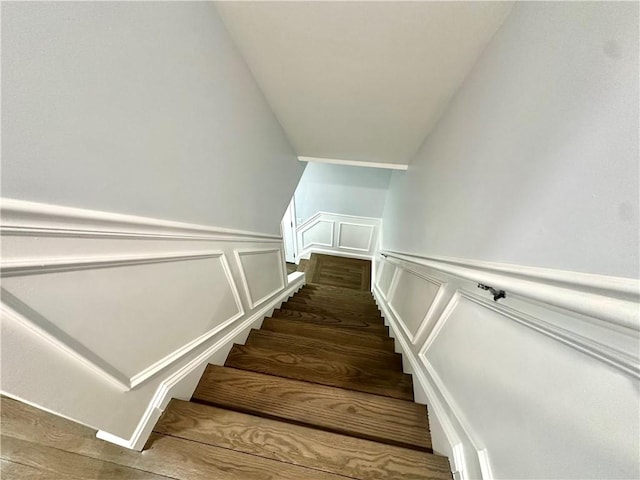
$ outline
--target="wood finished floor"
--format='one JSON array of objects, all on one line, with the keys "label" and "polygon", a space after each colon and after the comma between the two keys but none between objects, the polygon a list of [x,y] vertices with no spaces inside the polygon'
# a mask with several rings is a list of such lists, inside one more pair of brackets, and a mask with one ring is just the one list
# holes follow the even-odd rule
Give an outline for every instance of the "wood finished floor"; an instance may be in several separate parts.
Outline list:
[{"label": "wood finished floor", "polygon": [[392,479],[452,480],[448,459],[432,454],[426,407],[413,402],[412,378],[402,372],[402,357],[394,352],[393,343],[369,291],[370,267],[365,261],[315,255],[297,267],[313,280],[265,320],[260,330],[252,330],[244,345],[234,345],[224,366],[208,365],[190,401],[172,400],[156,426],[142,454],[97,440],[93,430],[7,398],[1,398],[0,478],[24,479],[222,479],[236,480],[281,479],[285,480]]}]

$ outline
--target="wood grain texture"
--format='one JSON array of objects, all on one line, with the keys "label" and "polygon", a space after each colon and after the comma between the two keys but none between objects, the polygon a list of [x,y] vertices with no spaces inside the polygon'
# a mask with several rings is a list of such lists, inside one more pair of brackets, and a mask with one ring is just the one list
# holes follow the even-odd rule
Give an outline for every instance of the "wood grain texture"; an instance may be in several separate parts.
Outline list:
[{"label": "wood grain texture", "polygon": [[366,291],[370,290],[371,274],[371,262],[367,260],[363,260],[319,254],[311,254],[309,263],[307,264],[305,272],[308,282],[314,283],[318,283],[345,288],[350,288],[356,290]]},{"label": "wood grain texture", "polygon": [[308,281],[301,290],[304,292],[316,292],[324,294],[322,295],[341,296],[347,296],[351,298],[373,299],[373,294],[369,291],[360,291],[352,289],[314,283]]},{"label": "wood grain texture", "polygon": [[193,400],[242,412],[290,422],[365,439],[425,451],[432,451],[425,407],[413,402],[278,377],[231,368],[208,365],[193,395]]},{"label": "wood grain texture", "polygon": [[66,475],[21,464],[12,462],[4,459],[0,459],[0,479],[23,480],[82,480],[81,477]]},{"label": "wood grain texture", "polygon": [[389,480],[450,479],[451,475],[448,461],[445,457],[309,428],[191,402],[173,399],[154,430],[161,433],[271,459],[341,475],[356,479],[369,480],[384,478]]},{"label": "wood grain texture", "polygon": [[[275,479],[298,480],[302,479],[323,480],[344,480],[344,477],[258,457],[243,453],[164,435],[153,433],[144,452],[136,452],[96,439],[93,430],[9,399],[2,399],[2,418],[3,436],[66,452],[77,454],[69,459],[69,465],[76,465],[71,459],[79,457],[97,460],[142,471],[146,477],[130,477],[126,475],[117,475],[101,478],[82,469],[81,479],[99,478],[122,479],[129,478],[157,478],[162,476],[181,480],[252,480]],[[29,456],[32,451],[28,448],[22,448]],[[3,455],[6,449],[3,441]]]},{"label": "wood grain texture", "polygon": [[231,350],[225,362],[225,366],[320,384],[411,401],[413,400],[413,387],[411,377],[403,373],[378,370],[370,370],[351,363],[346,363],[334,360],[329,360],[308,354],[297,354],[287,350],[276,350],[235,344]]},{"label": "wood grain texture", "polygon": [[381,335],[388,336],[388,327],[383,324],[382,320],[357,320],[336,316],[328,316],[310,312],[304,312],[290,309],[275,309],[271,318],[285,318],[311,324],[331,326],[341,328],[353,329],[357,331],[364,331]]},{"label": "wood grain texture", "polygon": [[141,479],[158,480],[168,478],[143,471],[113,463],[65,451],[60,449],[2,435],[0,439],[2,448],[2,458],[31,467],[51,475],[51,478],[69,478],[110,480],[116,478],[137,480]]},{"label": "wood grain texture", "polygon": [[384,336],[358,331],[351,329],[339,329],[329,326],[310,324],[282,318],[266,318],[263,322],[261,329],[323,340],[346,345],[353,345],[379,349],[394,352],[394,347],[393,339]]},{"label": "wood grain texture", "polygon": [[309,304],[295,300],[293,298],[282,304],[280,308],[312,313],[332,317],[338,317],[344,319],[368,321],[381,321],[381,315],[377,312],[366,312],[343,309],[338,306],[322,305],[324,306]]},{"label": "wood grain texture", "polygon": [[317,296],[313,298],[305,294],[297,294],[288,301],[324,308],[334,309],[341,312],[350,313],[361,313],[381,317],[380,311],[374,301],[356,301],[349,299],[337,299],[334,297],[323,297]]},{"label": "wood grain texture", "polygon": [[303,288],[296,293],[296,298],[304,298],[309,300],[313,300],[325,302],[348,302],[348,304],[361,305],[369,305],[377,309],[377,305],[372,296],[358,296],[342,294],[336,294],[332,292],[326,292],[322,290],[313,290]]},{"label": "wood grain texture", "polygon": [[332,359],[353,364],[366,368],[402,372],[402,358],[400,354],[352,345],[342,345],[337,343],[286,334],[265,330],[251,330],[245,345],[266,348],[273,348],[282,350],[287,349],[293,353],[306,354],[313,354],[321,358]]}]

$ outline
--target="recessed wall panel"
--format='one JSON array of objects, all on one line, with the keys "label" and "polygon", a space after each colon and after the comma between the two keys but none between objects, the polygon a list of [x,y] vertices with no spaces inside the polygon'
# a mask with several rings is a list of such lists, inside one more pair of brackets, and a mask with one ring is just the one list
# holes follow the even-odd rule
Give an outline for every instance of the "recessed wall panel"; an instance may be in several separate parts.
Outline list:
[{"label": "recessed wall panel", "polygon": [[407,270],[401,269],[396,285],[392,293],[392,297],[389,302],[391,307],[409,334],[412,340],[420,328],[431,306],[435,300],[441,285]]},{"label": "recessed wall panel", "polygon": [[[3,301],[28,320],[50,332],[73,349],[80,345],[127,377],[131,377],[229,319],[241,314],[220,256],[216,257],[87,269],[3,278]],[[168,331],[162,325],[181,325]]]}]

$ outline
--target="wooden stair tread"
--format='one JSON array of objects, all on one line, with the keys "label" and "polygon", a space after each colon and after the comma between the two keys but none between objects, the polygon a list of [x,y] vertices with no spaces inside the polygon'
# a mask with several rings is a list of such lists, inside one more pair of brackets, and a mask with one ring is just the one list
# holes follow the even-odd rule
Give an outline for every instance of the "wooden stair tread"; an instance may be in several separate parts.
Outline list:
[{"label": "wooden stair tread", "polygon": [[328,316],[339,317],[344,319],[348,319],[368,321],[380,321],[382,317],[379,312],[364,312],[349,310],[349,311],[335,307],[321,306],[297,301],[290,299],[282,304],[279,308],[308,312]]},{"label": "wooden stair tread", "polygon": [[316,313],[288,309],[275,309],[271,318],[286,318],[307,323],[343,328],[352,329],[356,331],[364,331],[381,335],[388,336],[388,328],[381,320],[357,320],[345,318],[338,315],[332,316],[323,315]]},{"label": "wooden stair tread", "polygon": [[266,330],[251,330],[245,345],[268,348],[287,348],[294,353],[308,354],[312,353],[323,358],[340,360],[341,359],[349,360],[359,365],[366,366],[377,369],[402,371],[402,359],[400,354],[353,345],[343,345],[336,343]]},{"label": "wooden stair tread", "polygon": [[369,348],[377,348],[393,352],[394,348],[393,339],[375,334],[347,329],[342,329],[324,325],[310,324],[284,318],[266,318],[263,322],[261,329],[313,338],[348,345],[354,345],[363,346]]},{"label": "wooden stair tread", "polygon": [[0,441],[2,448],[2,456],[20,464],[25,465],[40,473],[31,471],[42,478],[79,479],[102,479],[107,480],[117,478],[125,478],[135,480],[141,479],[154,480],[167,479],[166,475],[162,476],[121,465],[72,453],[49,446],[41,445],[37,443],[2,435]]},{"label": "wooden stair tread", "polygon": [[331,293],[320,290],[306,289],[304,287],[296,293],[297,297],[305,298],[309,299],[327,301],[337,301],[362,306],[368,305],[377,308],[375,301],[372,296],[366,297]]},{"label": "wooden stair tread", "polygon": [[4,479],[19,480],[83,480],[81,477],[73,476],[50,471],[44,470],[3,459],[0,459],[0,478]]},{"label": "wooden stair tread", "polygon": [[[231,450],[153,432],[143,453],[126,449],[95,438],[95,431],[85,427],[17,402],[2,400],[3,435],[26,442],[31,441],[37,445],[77,454],[71,460],[80,455],[105,462],[142,471],[147,476],[137,477],[124,475],[96,476],[99,469],[80,477],[84,479],[143,478],[149,479],[170,478],[182,480],[264,480],[298,480],[302,479],[323,480],[344,480],[344,477]],[[3,458],[7,454],[3,440]],[[32,449],[23,450],[28,454]]]},{"label": "wooden stair tread", "polygon": [[294,380],[232,368],[208,365],[191,399],[204,403],[274,419],[279,419],[320,429],[398,446],[427,451],[432,450],[425,407],[413,402]]},{"label": "wooden stair tread", "polygon": [[292,464],[363,480],[372,480],[382,478],[391,480],[418,479],[450,480],[451,476],[448,458],[431,454],[273,420],[197,403],[172,400],[154,430],[158,433],[165,434]]},{"label": "wooden stair tread", "polygon": [[235,344],[231,350],[224,366],[310,382],[411,401],[413,400],[413,388],[411,376],[403,373],[379,370],[369,370],[360,366],[310,355],[297,354],[287,350],[278,350]]},{"label": "wooden stair tread", "polygon": [[305,291],[310,291],[323,292],[324,294],[339,295],[344,296],[365,298],[369,299],[373,299],[372,293],[369,291],[365,291],[348,288],[320,284],[318,283],[312,283],[311,281],[307,281],[306,285],[300,290]]},{"label": "wooden stair tread", "polygon": [[360,313],[369,315],[373,315],[377,317],[381,316],[380,311],[375,303],[365,302],[356,302],[349,299],[340,299],[321,297],[314,297],[304,294],[297,294],[287,300],[292,302],[301,303],[329,309],[347,313]]}]

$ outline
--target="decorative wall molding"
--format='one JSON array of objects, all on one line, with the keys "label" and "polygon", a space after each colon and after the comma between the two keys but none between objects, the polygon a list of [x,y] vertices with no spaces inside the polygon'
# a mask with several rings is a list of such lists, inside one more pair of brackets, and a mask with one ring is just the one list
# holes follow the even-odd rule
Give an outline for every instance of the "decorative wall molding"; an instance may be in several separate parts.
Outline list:
[{"label": "decorative wall molding", "polygon": [[[37,352],[41,363],[50,358],[63,361],[54,375],[68,378],[62,391],[44,391],[37,380],[35,365],[18,356],[3,358],[6,367],[15,373],[3,380],[3,393],[102,431],[103,438],[131,448],[141,447],[160,412],[158,396],[164,396],[205,358],[222,346],[235,333],[260,320],[268,310],[305,282],[303,275],[286,276],[281,239],[275,236],[28,202],[4,199],[1,206],[0,230],[3,248],[0,269],[3,285],[1,309],[12,334]],[[126,415],[104,415],[105,410],[138,411],[146,405],[155,390],[155,396],[131,439],[123,440],[117,435],[131,433],[135,428],[127,424]],[[269,271],[260,271],[249,259],[253,255],[266,255]],[[94,401],[87,398],[86,381],[92,383],[92,391],[105,393]],[[227,262],[232,255],[238,261]]]},{"label": "decorative wall molding", "polygon": [[[300,245],[302,245],[303,250],[314,246],[327,247],[332,247],[334,242],[334,232],[335,222],[318,218],[312,223],[298,230],[297,233],[300,239]],[[306,236],[311,236],[312,232],[318,236],[322,235],[322,229],[319,227],[324,224],[329,226],[329,235],[324,237],[326,241],[311,240],[307,241]]]},{"label": "decorative wall molding", "polygon": [[636,331],[640,331],[640,318],[638,314],[638,302],[640,298],[640,284],[638,280],[530,267],[444,258],[413,256],[390,251],[383,251],[389,257],[430,268],[463,279],[492,286],[498,289],[505,289],[507,293],[600,319],[609,321]]},{"label": "decorative wall molding", "polygon": [[[136,255],[93,257],[71,259],[54,257],[38,260],[23,259],[2,261],[1,270],[3,277],[31,275],[93,269],[118,267],[214,258],[219,258],[229,287],[236,303],[237,313],[222,321],[213,328],[130,377],[88,349],[54,325],[39,313],[35,312],[18,300],[11,302],[13,295],[3,289],[2,311],[45,340],[54,348],[71,356],[111,383],[126,391],[136,387],[177,361],[189,352],[244,315],[244,309],[224,252],[220,251],[207,251],[180,254]],[[27,316],[10,303],[16,303],[32,315]]]},{"label": "decorative wall molding", "polygon": [[[396,269],[389,289],[389,293],[385,299],[389,308],[397,319],[398,323],[411,343],[415,345],[425,332],[429,325],[433,324],[437,309],[444,300],[446,284],[434,278],[411,269]],[[394,300],[402,275],[411,275],[436,287],[437,291],[432,299],[428,299],[424,307],[425,313],[414,334],[412,333],[406,322],[398,311],[398,307],[394,306]]]},{"label": "decorative wall molding", "polygon": [[578,334],[572,331],[536,317],[484,298],[464,290],[458,290],[451,299],[445,310],[439,319],[431,334],[419,352],[419,357],[426,362],[426,354],[430,346],[434,342],[445,323],[455,310],[461,298],[467,299],[480,307],[497,313],[504,317],[550,338],[578,351],[610,365],[633,377],[640,379],[640,365],[638,361],[638,357]]},{"label": "decorative wall molding", "polygon": [[[338,222],[337,244],[337,248],[342,249],[351,250],[368,253],[372,250],[373,244],[373,239],[375,231],[375,225],[364,225],[355,223],[347,222]],[[369,232],[365,248],[349,246],[344,244],[343,241],[342,236],[344,232],[345,226],[350,227],[354,227],[367,230]]]},{"label": "decorative wall molding", "polygon": [[305,278],[303,274],[297,276],[294,282],[290,283],[285,291],[244,320],[228,333],[216,341],[194,357],[187,363],[175,371],[160,383],[153,397],[130,438],[124,439],[104,431],[98,431],[96,437],[126,448],[140,451],[144,446],[167,404],[172,397],[172,390],[192,372],[205,363],[217,351],[226,346],[244,331],[250,329],[253,324],[263,318],[271,310],[277,307],[305,284]]},{"label": "decorative wall molding", "polygon": [[1,259],[0,264],[0,275],[3,277],[18,276],[90,269],[108,268],[169,262],[174,262],[186,260],[199,260],[209,258],[216,258],[225,256],[223,251],[201,251],[199,252],[177,253],[171,253],[151,255],[126,255],[92,256],[74,258],[60,257],[48,257],[33,259]]},{"label": "decorative wall molding", "polygon": [[[443,262],[385,251],[375,259],[380,263],[379,274],[375,277],[374,296],[390,325],[399,346],[411,367],[414,378],[426,393],[430,410],[436,417],[446,438],[447,448],[456,476],[464,479],[474,477],[492,479],[491,448],[484,440],[448,389],[451,378],[441,378],[431,359],[437,359],[438,368],[445,366],[453,342],[463,337],[460,323],[450,324],[454,320],[474,323],[474,312],[480,319],[489,318],[494,322],[503,319],[525,329],[507,330],[527,342],[533,342],[537,349],[554,348],[546,340],[536,340],[540,335],[570,350],[554,350],[568,359],[576,358],[577,368],[589,369],[592,363],[582,356],[586,355],[614,369],[636,381],[640,376],[638,321],[637,281],[525,267],[521,273],[519,267],[447,260]],[[413,313],[425,308],[428,312],[417,330],[408,327],[394,301],[395,292],[406,288],[423,291],[413,285],[401,285],[403,276],[414,275],[439,287],[436,297],[417,295],[405,300],[414,302]],[[477,288],[478,282],[506,290],[508,297],[497,302]],[[608,307],[615,313],[603,316],[599,314]],[[442,334],[446,325],[451,325],[443,339]],[[486,345],[493,345],[492,339],[484,339]],[[577,357],[570,354],[571,349],[579,353]],[[451,350],[452,359],[457,354]]]},{"label": "decorative wall molding", "polygon": [[148,238],[186,240],[251,241],[272,242],[281,242],[280,236],[240,230],[169,221],[145,217],[69,207],[13,199],[3,198],[0,201],[0,216],[2,223],[0,229],[2,235],[39,236],[62,236],[71,235],[75,237]]},{"label": "decorative wall molding", "polygon": [[[456,418],[447,413],[433,380],[429,378],[429,374],[420,363],[409,344],[401,333],[402,329],[397,318],[390,309],[387,301],[375,285],[373,291],[374,298],[393,332],[395,333],[394,337],[398,342],[402,355],[410,364],[414,381],[418,382],[427,396],[430,416],[435,416],[442,427],[452,455],[450,459],[452,470],[454,477],[463,480],[470,479],[465,453],[463,438],[467,437],[466,432],[456,425]],[[466,438],[467,444],[472,442]]]},{"label": "decorative wall molding", "polygon": [[[249,304],[252,309],[263,302],[270,298],[284,288],[286,283],[285,272],[283,268],[282,250],[279,248],[264,248],[260,249],[235,249],[234,253],[240,272],[242,285],[249,301]],[[250,278],[245,271],[245,267],[242,262],[243,257],[251,255],[266,255],[272,253],[277,254],[280,265],[279,271],[278,284],[271,290],[267,293],[260,296],[256,300],[254,292],[253,294],[247,278]]]},{"label": "decorative wall molding", "polygon": [[[300,258],[307,258],[312,253],[323,253],[363,259],[372,259],[377,248],[381,223],[380,219],[368,217],[359,217],[351,215],[336,214],[325,212],[318,212],[295,230],[298,238],[298,245],[302,246],[302,250],[299,255]],[[312,234],[316,237],[312,241],[306,238]],[[331,227],[322,229],[318,227],[329,225]],[[347,232],[351,237],[348,242],[346,238]]]}]

